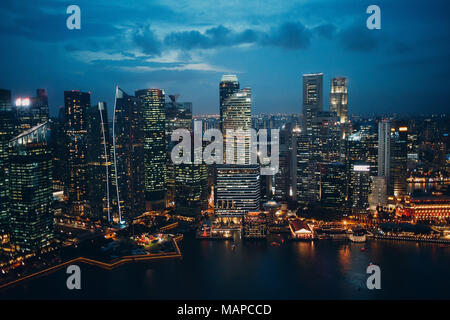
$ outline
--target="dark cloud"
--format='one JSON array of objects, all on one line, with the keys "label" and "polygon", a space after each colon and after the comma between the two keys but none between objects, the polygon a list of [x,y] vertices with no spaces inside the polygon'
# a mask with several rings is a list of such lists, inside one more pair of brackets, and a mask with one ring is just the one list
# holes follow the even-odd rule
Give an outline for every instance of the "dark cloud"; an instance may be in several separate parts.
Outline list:
[{"label": "dark cloud", "polygon": [[320,25],[314,28],[313,31],[322,37],[327,39],[331,39],[336,33],[337,29],[335,25],[331,24],[322,24],[324,25]]},{"label": "dark cloud", "polygon": [[58,0],[29,0],[25,1],[9,0],[2,0],[0,14],[0,35],[15,36],[20,36],[30,40],[42,42],[63,42],[67,43],[74,42],[71,46],[75,49],[78,44],[85,44],[91,49],[89,41],[93,38],[103,38],[97,41],[98,45],[102,42],[107,45],[112,44],[106,42],[105,38],[118,38],[127,27],[139,25],[150,19],[154,21],[169,21],[182,18],[183,14],[176,14],[167,7],[152,3],[144,4],[132,1],[122,3],[105,0],[90,1],[86,0],[79,0],[75,3],[81,8],[81,30],[68,30],[66,26],[66,20],[68,16],[66,9],[72,3]]},{"label": "dark cloud", "polygon": [[340,43],[347,50],[363,52],[368,52],[376,50],[384,39],[381,33],[381,30],[369,30],[365,24],[353,25],[338,32],[337,36]]},{"label": "dark cloud", "polygon": [[166,36],[163,42],[166,47],[186,50],[195,49],[208,49],[220,47],[232,46],[247,43],[256,43],[260,37],[260,33],[254,30],[248,29],[242,32],[236,32],[226,27],[221,25],[208,29],[203,33],[196,30],[180,32],[173,32]]},{"label": "dark cloud", "polygon": [[307,29],[302,23],[296,23],[288,22],[282,24],[278,27],[272,29],[270,33],[264,35],[263,38],[262,44],[269,45],[277,46],[289,49],[303,49],[309,46],[311,35],[311,30]]},{"label": "dark cloud", "polygon": [[203,33],[197,30],[178,32],[173,32],[167,35],[162,41],[158,40],[150,28],[144,30],[139,29],[134,37],[137,45],[145,50],[147,54],[155,53],[159,53],[161,49],[161,44],[165,48],[188,50],[197,49],[208,49],[222,47],[234,46],[244,44],[253,44],[265,46],[272,46],[290,49],[303,49],[308,47],[312,32],[300,23],[295,23],[289,22],[273,28],[266,32],[250,29],[239,32],[234,31],[226,27],[221,25],[208,29]]},{"label": "dark cloud", "polygon": [[139,28],[134,32],[133,37],[134,42],[142,49],[144,53],[149,54],[154,54],[159,55],[161,52],[161,43],[158,39],[155,34],[148,25],[144,25]]},{"label": "dark cloud", "polygon": [[7,35],[15,35],[24,37],[30,40],[44,42],[68,42],[74,39],[85,39],[89,37],[107,37],[118,33],[114,25],[107,20],[98,18],[99,16],[96,11],[90,10],[85,7],[81,7],[81,30],[68,30],[66,26],[66,20],[68,16],[66,13],[67,5],[57,1],[36,1],[32,0],[20,6],[16,6],[18,1],[13,2],[9,1],[2,3],[2,9],[0,12],[0,34]]}]

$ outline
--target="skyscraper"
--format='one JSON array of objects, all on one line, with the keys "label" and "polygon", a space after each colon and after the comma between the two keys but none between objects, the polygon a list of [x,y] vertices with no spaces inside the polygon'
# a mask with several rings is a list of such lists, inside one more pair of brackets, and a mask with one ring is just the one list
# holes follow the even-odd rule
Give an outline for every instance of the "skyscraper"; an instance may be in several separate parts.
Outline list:
[{"label": "skyscraper", "polygon": [[283,125],[280,131],[279,158],[279,168],[278,172],[274,175],[269,177],[273,179],[273,195],[276,201],[287,201],[291,192],[293,192],[292,187],[291,175],[292,147],[292,123],[287,123],[289,124]]},{"label": "skyscraper", "polygon": [[[234,144],[234,157],[230,157],[231,163],[250,164],[250,146],[251,136],[250,132],[251,126],[251,88],[244,88],[230,95],[222,102],[222,131],[224,139],[224,155],[225,159],[224,163],[230,163],[227,159],[227,153],[228,145]],[[239,146],[240,141],[242,141],[244,145]],[[236,135],[229,132],[236,131]],[[240,134],[238,130],[243,130]]]},{"label": "skyscraper", "polygon": [[341,124],[347,122],[348,116],[348,102],[347,83],[347,79],[343,77],[338,77],[331,80],[330,104],[330,112],[335,113],[339,119]]},{"label": "skyscraper", "polygon": [[0,233],[6,232],[9,225],[9,213],[8,178],[7,173],[8,169],[9,147],[8,145],[9,141],[14,135],[14,117],[11,105],[11,92],[8,90],[0,89]]},{"label": "skyscraper", "polygon": [[[256,211],[260,210],[261,189],[260,166],[256,164],[250,165],[250,151],[251,135],[250,131],[252,122],[251,115],[251,106],[252,100],[250,87],[239,90],[239,83],[236,76],[224,75],[220,85],[220,90],[221,128],[224,139],[224,164],[220,165],[216,165],[216,177],[214,193],[215,199],[215,213],[222,218],[239,218],[250,211]],[[233,156],[227,152],[227,148],[233,144]]]},{"label": "skyscraper", "polygon": [[349,200],[349,206],[353,212],[358,213],[365,213],[369,206],[368,196],[371,190],[370,165],[368,163],[358,162],[352,164],[350,169],[349,194],[348,196]]},{"label": "skyscraper", "polygon": [[378,132],[376,123],[373,121],[368,121],[367,123],[363,123],[360,127],[361,137],[361,141],[364,145],[364,149],[366,153],[365,156],[364,161],[370,165],[371,176],[378,176]]},{"label": "skyscraper", "polygon": [[56,192],[64,191],[64,185],[68,177],[66,168],[67,160],[67,147],[65,129],[65,116],[63,107],[59,107],[58,116],[52,120],[50,124],[51,128],[50,143],[50,147],[52,151],[53,161],[53,191]]},{"label": "skyscraper", "polygon": [[[174,197],[176,212],[181,215],[190,216],[196,216],[200,215],[201,211],[206,205],[208,186],[207,165],[203,163],[199,164],[194,164],[194,145],[191,144],[191,163],[187,164],[184,163],[180,164],[172,164],[174,173],[175,188]],[[193,133],[191,133],[191,142],[193,139]]]},{"label": "skyscraper", "polygon": [[391,122],[387,120],[381,120],[378,125],[378,176],[383,176],[389,179],[390,167],[390,140]]},{"label": "skyscraper", "polygon": [[44,123],[36,126],[26,131],[12,139],[9,144],[11,149],[11,153],[9,161],[9,185],[11,202],[10,205],[11,227],[10,231],[11,237],[11,242],[21,250],[25,252],[29,252],[38,250],[47,245],[53,237],[52,180],[52,162],[51,155],[48,145],[48,123]]},{"label": "skyscraper", "polygon": [[46,122],[49,120],[49,112],[48,99],[47,94],[45,89],[36,89],[37,95],[36,97],[20,97],[16,98],[15,103],[15,114],[16,122],[15,120],[16,133],[18,134],[35,126],[38,124]]},{"label": "skyscraper", "polygon": [[320,171],[321,175],[320,184],[320,198],[321,206],[327,208],[333,208],[339,210],[343,210],[346,206],[345,207],[346,195],[346,188],[344,187],[346,183],[346,169],[344,164],[337,162],[331,163],[324,163],[320,164]]},{"label": "skyscraper", "polygon": [[113,202],[113,213],[115,221],[124,220],[141,215],[145,210],[144,177],[144,145],[142,107],[134,96],[130,96],[118,87],[116,87],[116,92],[113,123],[113,145],[111,158],[114,164],[112,168],[113,174],[112,184],[114,189],[111,193],[111,197]]},{"label": "skyscraper", "polygon": [[312,119],[316,113],[323,110],[323,73],[316,73],[312,74],[303,74],[303,106],[302,110],[303,118],[303,129],[305,134],[309,135],[311,130],[311,123]]},{"label": "skyscraper", "polygon": [[400,121],[398,120],[393,123],[390,134],[390,145],[391,149],[390,154],[391,159],[390,164],[390,173],[388,183],[388,190],[389,194],[398,197],[404,196],[406,194],[407,174],[407,161],[408,125],[407,121]]},{"label": "skyscraper", "polygon": [[81,216],[87,214],[87,203],[88,199],[87,180],[87,143],[88,111],[90,108],[90,93],[82,92],[75,90],[64,92],[65,108],[65,133],[67,141],[67,179],[65,188],[65,192],[68,197],[69,205],[69,209],[72,214],[76,216]]},{"label": "skyscraper", "polygon": [[144,179],[146,206],[146,210],[163,209],[166,201],[166,186],[165,182],[166,168],[166,155],[165,120],[165,95],[163,90],[157,89],[145,89],[137,90],[135,94],[142,112],[143,122],[144,150]]},{"label": "skyscraper", "polygon": [[220,105],[220,112],[219,129],[222,130],[223,112],[223,104],[226,99],[233,94],[239,91],[240,87],[240,85],[238,79],[236,75],[223,75],[221,79],[221,81],[219,85]]},{"label": "skyscraper", "polygon": [[196,216],[200,215],[202,209],[206,204],[208,185],[207,181],[208,177],[207,175],[208,171],[207,165],[203,163],[199,164],[194,164],[194,143],[191,144],[191,163],[174,164],[171,159],[171,151],[177,142],[171,140],[172,133],[178,129],[184,129],[189,131],[191,136],[191,141],[194,141],[194,137],[192,115],[192,103],[188,102],[177,102],[179,95],[169,95],[170,101],[166,103],[165,107],[166,113],[166,138],[168,147],[167,160],[166,180],[168,191],[168,200],[175,203],[177,214],[188,216]]},{"label": "skyscraper", "polygon": [[35,100],[35,106],[38,110],[39,123],[43,123],[48,121],[49,119],[49,111],[48,98],[46,90],[47,89],[39,88],[36,91],[37,94]]},{"label": "skyscraper", "polygon": [[322,173],[321,166],[322,164],[327,165],[331,163],[340,161],[341,149],[340,129],[339,120],[335,115],[329,112],[319,111],[321,112],[315,112],[310,122],[310,130],[308,135],[306,136],[309,141],[308,183],[307,190],[309,194],[309,203],[314,204],[320,200],[320,182]]},{"label": "skyscraper", "polygon": [[97,105],[91,106],[88,112],[87,153],[87,170],[88,192],[88,197],[90,213],[93,218],[107,220],[111,215],[110,188],[110,180],[111,166],[112,162],[110,158],[110,153],[109,130],[106,103],[100,101]]},{"label": "skyscraper", "polygon": [[386,177],[382,176],[373,176],[375,177],[371,177],[371,185],[370,192],[368,196],[368,201],[370,210],[374,211],[379,206],[384,207],[387,203],[387,190]]},{"label": "skyscraper", "polygon": [[221,217],[240,217],[249,212],[259,211],[260,207],[260,170],[259,165],[232,165],[226,164],[216,166],[216,183],[214,192],[215,196],[215,213]]},{"label": "skyscraper", "polygon": [[305,135],[300,135],[296,137],[296,164],[295,168],[296,174],[296,198],[299,205],[306,206],[309,202],[309,171],[310,149],[310,139]]},{"label": "skyscraper", "polygon": [[172,163],[170,153],[174,146],[177,142],[171,140],[172,133],[177,129],[185,129],[192,132],[193,121],[192,118],[192,103],[188,102],[177,102],[179,95],[169,95],[170,101],[165,103],[166,123],[166,127],[165,131],[167,148],[167,156],[166,179],[168,201],[173,203],[175,196],[175,183],[176,177],[175,168],[175,164]]},{"label": "skyscraper", "polygon": [[407,155],[408,127],[406,121],[393,121],[383,120],[379,122],[378,139],[378,175],[386,178],[388,195],[398,197],[404,195],[406,191],[407,165]]}]

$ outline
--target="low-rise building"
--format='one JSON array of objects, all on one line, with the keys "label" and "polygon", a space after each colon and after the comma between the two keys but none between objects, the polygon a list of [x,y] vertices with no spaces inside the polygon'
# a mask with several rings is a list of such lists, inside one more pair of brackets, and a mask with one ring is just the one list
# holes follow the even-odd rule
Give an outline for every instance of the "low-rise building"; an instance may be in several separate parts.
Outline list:
[{"label": "low-rise building", "polygon": [[313,238],[313,232],[309,225],[305,222],[300,220],[301,219],[295,219],[290,222],[289,226],[291,233],[292,238],[295,239],[302,239],[309,240]]},{"label": "low-rise building", "polygon": [[268,227],[268,222],[266,214],[258,212],[250,212],[243,217],[243,237],[247,239],[261,239],[266,238]]},{"label": "low-rise building", "polygon": [[403,208],[402,210],[399,210],[400,215],[404,216],[411,217],[418,220],[423,220],[445,218],[450,218],[450,196],[439,193],[422,193],[420,194],[413,194],[405,198]]}]

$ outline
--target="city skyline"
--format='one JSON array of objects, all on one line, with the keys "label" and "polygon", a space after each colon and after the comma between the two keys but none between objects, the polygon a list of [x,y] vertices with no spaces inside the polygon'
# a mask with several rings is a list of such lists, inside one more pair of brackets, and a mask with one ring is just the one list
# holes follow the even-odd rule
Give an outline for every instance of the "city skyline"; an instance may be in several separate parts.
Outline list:
[{"label": "city skyline", "polygon": [[[381,1],[381,30],[368,30],[365,25],[367,1],[317,1],[313,3],[301,1],[280,5],[270,2],[253,2],[245,4],[234,2],[211,5],[194,1],[177,3],[154,1],[147,3],[136,1],[124,7],[116,1],[89,3],[85,1],[78,2],[83,16],[81,30],[68,30],[65,26],[65,4],[56,0],[42,2],[30,2],[25,11],[12,1],[5,1],[1,19],[10,23],[10,27],[0,26],[0,32],[10,48],[1,52],[0,69],[9,76],[0,79],[0,87],[11,89],[14,97],[31,95],[34,88],[43,87],[48,91],[51,114],[55,115],[59,106],[63,105],[63,91],[74,89],[92,92],[92,101],[106,101],[109,108],[113,106],[115,85],[119,85],[128,93],[143,88],[160,88],[171,94],[179,94],[194,105],[193,114],[213,114],[218,112],[217,81],[223,73],[237,73],[242,85],[252,87],[255,113],[268,112],[274,105],[284,113],[298,113],[301,108],[301,74],[324,72],[324,88],[330,88],[331,77],[347,77],[350,98],[347,104],[354,114],[387,113],[394,109],[397,113],[420,112],[425,104],[430,112],[445,112],[449,97],[443,80],[449,75],[449,23],[444,14],[449,5],[446,1],[433,0],[433,5],[419,1],[409,2],[407,6],[397,2]],[[324,96],[324,109],[328,111],[329,99]],[[421,25],[416,24],[417,12],[421,12]],[[33,52],[37,59],[26,59],[28,52]],[[434,81],[419,81],[419,79],[434,79]]]},{"label": "city skyline", "polygon": [[[448,78],[450,74],[450,23],[444,14],[450,3],[434,0],[435,6],[416,0],[403,4],[398,1],[381,0],[375,6],[366,0],[322,0],[266,1],[134,0],[79,1],[69,6],[62,0],[30,0],[24,5],[15,0],[4,0],[0,6],[0,35],[6,50],[0,50],[0,169],[0,297],[8,299],[175,299],[178,305],[184,299],[265,299],[264,309],[274,300],[329,299],[447,299],[450,238],[450,126]],[[185,302],[176,315],[197,315]],[[222,315],[235,314],[234,307],[222,305]],[[203,307],[207,314],[219,314],[219,309]]]}]

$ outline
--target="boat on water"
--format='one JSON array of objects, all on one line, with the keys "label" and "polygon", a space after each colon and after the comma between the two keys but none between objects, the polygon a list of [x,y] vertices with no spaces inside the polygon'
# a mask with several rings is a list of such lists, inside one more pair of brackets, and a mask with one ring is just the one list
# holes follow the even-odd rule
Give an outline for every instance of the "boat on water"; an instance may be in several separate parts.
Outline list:
[{"label": "boat on water", "polygon": [[365,231],[361,230],[356,230],[354,231],[348,235],[349,240],[353,242],[357,242],[359,243],[366,242],[366,240],[367,240]]},{"label": "boat on water", "polygon": [[359,250],[363,252],[369,250],[367,248],[363,247]]},{"label": "boat on water", "polygon": [[280,243],[276,242],[275,242],[270,243],[274,246],[280,246]]}]

